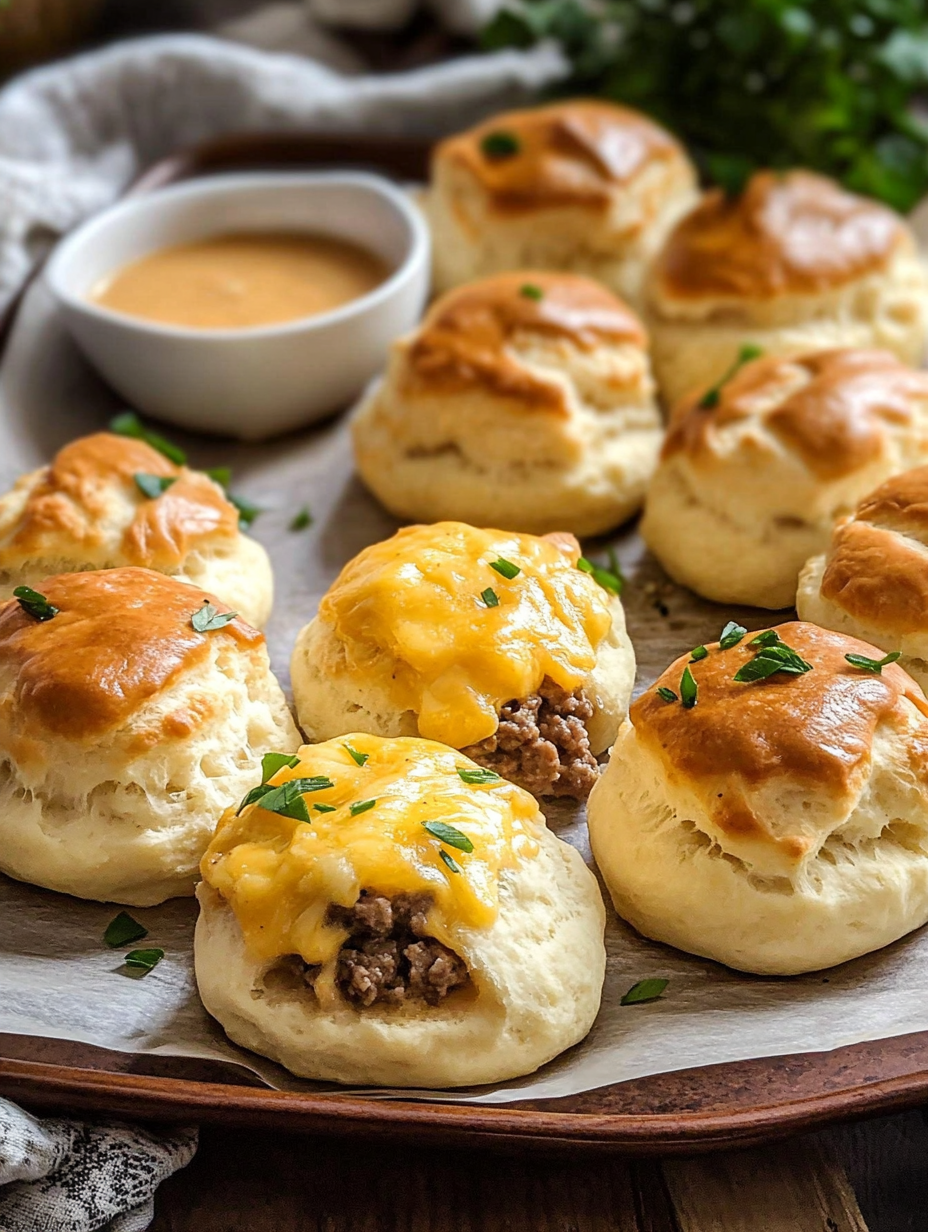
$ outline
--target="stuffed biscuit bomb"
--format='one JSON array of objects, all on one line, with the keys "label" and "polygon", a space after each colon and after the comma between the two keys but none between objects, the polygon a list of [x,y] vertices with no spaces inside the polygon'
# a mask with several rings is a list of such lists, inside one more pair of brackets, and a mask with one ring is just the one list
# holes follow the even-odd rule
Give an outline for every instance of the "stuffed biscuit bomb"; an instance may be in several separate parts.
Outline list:
[{"label": "stuffed biscuit bomb", "polygon": [[790,623],[753,635],[732,624],[702,657],[678,659],[633,705],[615,743],[607,769],[588,803],[592,850],[619,914],[646,936],[747,972],[784,976],[831,967],[885,946],[928,922],[928,703],[913,679],[869,644],[805,623]]},{"label": "stuffed biscuit bomb", "polygon": [[218,818],[251,784],[267,750],[293,750],[300,742],[280,687],[271,674],[263,636],[204,593],[173,578],[144,569],[120,568],[47,577],[40,592],[30,591],[0,604],[0,871],[18,879],[81,897],[143,906],[193,892],[198,864]]},{"label": "stuffed biscuit bomb", "polygon": [[774,609],[792,605],[798,576],[808,557],[826,548],[835,520],[849,514],[864,495],[889,476],[928,461],[928,373],[911,369],[885,351],[837,350],[788,358],[766,357],[747,363],[735,377],[704,394],[687,398],[675,409],[659,465],[648,495],[640,533],[672,578],[715,602],[744,603]]},{"label": "stuffed biscuit bomb", "polygon": [[531,1072],[586,1036],[598,1011],[604,974],[604,911],[597,883],[577,851],[550,834],[533,797],[445,746],[417,738],[382,739],[359,732],[303,749],[224,817],[203,860],[195,950],[197,980],[203,1003],[235,1042],[274,1059],[301,1076],[344,1083],[450,1087],[495,1082]]},{"label": "stuffed biscuit bomb", "polygon": [[928,465],[905,472],[887,481],[863,500],[854,515],[836,525],[825,553],[809,560],[800,577],[795,606],[801,618],[840,632],[865,639],[896,659],[924,689],[928,690]]},{"label": "stuffed biscuit bomb", "polygon": [[928,283],[913,235],[900,216],[875,201],[849,193],[829,178],[799,170],[755,173],[741,194],[732,197],[713,189],[674,229],[649,275],[645,318],[652,340],[652,355],[659,388],[669,405],[693,391],[709,388],[731,366],[743,344],[752,344],[771,354],[786,355],[838,347],[878,347],[890,350],[907,363],[921,363],[928,330]]},{"label": "stuffed biscuit bomb", "polygon": [[455,519],[538,533],[565,529],[582,536],[600,533],[623,522],[641,507],[663,436],[642,326],[626,306],[600,284],[574,275],[528,271],[501,275],[454,290],[434,304],[416,332],[393,343],[387,374],[362,405],[352,425],[356,465],[366,485],[396,516],[411,520]]},{"label": "stuffed biscuit bomb", "polygon": [[620,599],[606,587],[616,580],[580,557],[577,542],[569,535],[540,538],[479,529],[456,522],[405,528],[390,539],[367,548],[347,564],[322,601],[317,616],[299,633],[290,668],[299,721],[310,740],[327,740],[356,729],[387,737],[420,735],[449,745],[536,794],[585,798],[599,773],[595,755],[608,747],[627,708],[636,669]]},{"label": "stuffed biscuit bomb", "polygon": [[572,100],[500,115],[437,145],[432,164],[432,182],[425,201],[433,238],[434,280],[439,291],[500,271],[532,267],[567,270],[595,277],[632,302],[637,301],[646,267],[672,224],[696,198],[695,171],[682,147],[662,128],[639,112],[602,101]]},{"label": "stuffed biscuit bomb", "polygon": [[41,588],[43,578],[57,573],[135,565],[164,573],[214,593],[256,627],[262,627],[270,614],[273,588],[271,568],[265,549],[239,530],[239,513],[216,482],[204,473],[174,463],[144,441],[106,432],[75,440],[60,450],[50,464],[21,477],[10,492],[0,497],[0,596],[7,598],[18,584]]}]

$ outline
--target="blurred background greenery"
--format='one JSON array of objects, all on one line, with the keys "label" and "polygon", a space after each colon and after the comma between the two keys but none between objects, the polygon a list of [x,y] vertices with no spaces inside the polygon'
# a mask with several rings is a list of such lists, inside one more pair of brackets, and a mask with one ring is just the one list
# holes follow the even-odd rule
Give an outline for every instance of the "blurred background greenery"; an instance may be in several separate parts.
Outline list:
[{"label": "blurred background greenery", "polygon": [[[833,175],[849,186],[907,211],[928,192],[928,15],[927,0],[502,0],[504,6],[484,29],[477,45],[488,51],[554,40],[564,49],[571,71],[558,93],[597,95],[636,106],[658,118],[688,143],[706,178],[734,192],[755,167],[805,165]],[[0,73],[8,73],[74,48],[155,30],[184,29],[214,30],[236,38],[236,22],[248,22],[251,11],[288,8],[306,15],[303,4],[245,0],[162,0],[152,5],[133,0],[0,0]],[[474,43],[445,31],[420,8],[402,29],[378,32],[319,30],[305,48],[310,55],[339,46],[330,62],[349,71],[395,71],[473,51]]]}]

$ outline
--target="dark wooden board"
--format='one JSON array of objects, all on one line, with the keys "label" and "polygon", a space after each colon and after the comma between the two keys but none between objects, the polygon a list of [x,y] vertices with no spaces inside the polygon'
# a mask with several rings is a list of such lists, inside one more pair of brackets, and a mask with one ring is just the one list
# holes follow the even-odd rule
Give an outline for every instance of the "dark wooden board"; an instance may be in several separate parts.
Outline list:
[{"label": "dark wooden board", "polygon": [[[0,1093],[28,1105],[113,1113],[138,1119],[199,1121],[227,1125],[275,1127],[323,1135],[346,1135],[468,1145],[506,1151],[663,1153],[688,1153],[763,1142],[836,1120],[914,1106],[928,1098],[928,1032],[833,1050],[676,1071],[605,1087],[566,1098],[487,1106],[370,1099],[355,1096],[268,1091],[235,1069],[185,1060],[131,1056],[60,1041],[0,1036]],[[149,170],[129,191],[146,192],[190,176],[251,168],[350,166],[379,170],[406,181],[424,178],[429,145],[417,138],[352,135],[280,134],[226,138],[177,155]]]}]

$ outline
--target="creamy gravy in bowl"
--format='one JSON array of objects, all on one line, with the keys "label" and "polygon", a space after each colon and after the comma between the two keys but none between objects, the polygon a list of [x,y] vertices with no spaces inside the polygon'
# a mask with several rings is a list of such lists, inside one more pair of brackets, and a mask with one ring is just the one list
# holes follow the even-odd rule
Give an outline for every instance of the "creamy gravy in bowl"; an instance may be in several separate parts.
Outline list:
[{"label": "creamy gravy in bowl", "polygon": [[91,301],[116,312],[176,326],[207,330],[248,329],[318,315],[335,309],[366,294],[384,282],[390,272],[386,263],[363,247],[343,239],[311,233],[246,232],[208,237],[197,241],[163,248],[126,264],[99,280],[89,292]]}]

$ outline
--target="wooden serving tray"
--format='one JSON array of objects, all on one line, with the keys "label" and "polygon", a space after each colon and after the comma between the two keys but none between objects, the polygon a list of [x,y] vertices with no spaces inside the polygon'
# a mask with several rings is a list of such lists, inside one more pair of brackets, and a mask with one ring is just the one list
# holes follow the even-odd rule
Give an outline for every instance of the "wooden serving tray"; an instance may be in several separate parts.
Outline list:
[{"label": "wooden serving tray", "polygon": [[[401,1139],[512,1150],[532,1149],[559,1152],[691,1153],[771,1140],[835,1120],[913,1106],[928,1099],[928,1031],[836,1049],[681,1070],[619,1083],[569,1097],[491,1105],[389,1100],[327,1093],[311,1094],[269,1090],[238,1068],[217,1063],[116,1053],[81,1044],[19,1036],[0,1036],[0,1094],[30,1106],[112,1114],[138,1119],[275,1127],[321,1134]],[[396,136],[285,134],[230,137],[175,155],[147,171],[128,191],[139,194],[192,176],[248,168],[351,166],[381,171],[406,181],[426,178],[429,146],[423,139]]]}]

